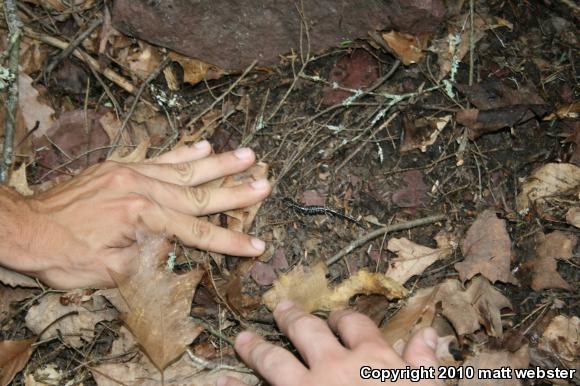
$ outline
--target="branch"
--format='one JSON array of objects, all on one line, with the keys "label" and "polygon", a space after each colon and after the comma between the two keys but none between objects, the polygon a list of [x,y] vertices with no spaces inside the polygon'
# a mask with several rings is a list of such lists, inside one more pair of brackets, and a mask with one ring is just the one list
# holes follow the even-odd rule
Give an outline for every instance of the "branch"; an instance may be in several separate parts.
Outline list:
[{"label": "branch", "polygon": [[7,182],[13,161],[13,155],[14,135],[16,124],[18,97],[18,72],[21,32],[22,24],[17,14],[17,7],[16,0],[4,0],[4,5],[5,15],[9,31],[8,41],[9,61],[9,77],[12,79],[8,88],[7,109],[5,127],[5,134],[2,158],[0,165],[0,183]]}]

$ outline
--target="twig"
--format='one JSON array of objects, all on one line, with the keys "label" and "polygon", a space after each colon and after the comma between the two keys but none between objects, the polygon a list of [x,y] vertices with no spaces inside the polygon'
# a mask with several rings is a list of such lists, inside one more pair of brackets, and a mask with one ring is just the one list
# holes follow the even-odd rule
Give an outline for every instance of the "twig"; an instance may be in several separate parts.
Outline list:
[{"label": "twig", "polygon": [[57,55],[54,58],[49,64],[45,70],[45,74],[49,75],[58,63],[68,57],[74,50],[80,46],[80,45],[95,29],[102,24],[102,19],[96,19],[91,22],[86,30],[81,33],[63,50]]},{"label": "twig", "polygon": [[141,96],[145,89],[147,85],[153,81],[169,63],[170,59],[167,57],[150,73],[146,80],[142,83],[137,92],[134,99],[132,104],[129,110],[126,114],[122,123],[112,143],[107,156],[110,157],[116,148],[129,121],[139,101]]},{"label": "twig", "polygon": [[19,94],[18,83],[18,72],[21,32],[22,24],[17,14],[17,2],[14,0],[5,0],[4,5],[5,15],[9,31],[8,41],[9,61],[9,75],[11,80],[8,89],[7,108],[5,124],[5,134],[2,158],[0,169],[0,183],[7,182],[13,161],[14,137],[16,122],[17,107]]},{"label": "twig", "polygon": [[469,55],[470,53],[469,60],[469,86],[473,86],[474,66],[474,49],[475,45],[474,30],[474,0],[470,0],[470,28]]},{"label": "twig", "polygon": [[[84,62],[94,70],[103,74],[108,79],[131,94],[135,94],[137,90],[133,84],[122,76],[118,74],[110,68],[101,69],[99,62],[78,47],[73,51],[73,55]],[[49,35],[36,32],[29,28],[25,27],[23,30],[25,35],[31,38],[61,49],[66,49],[69,45],[69,43]]]},{"label": "twig", "polygon": [[326,265],[329,266],[335,263],[343,257],[351,252],[355,249],[363,245],[369,241],[390,232],[405,230],[445,220],[448,217],[442,214],[435,215],[406,222],[387,226],[376,230],[354,241],[330,258],[326,260]]},{"label": "twig", "polygon": [[358,153],[370,140],[372,138],[382,130],[387,127],[388,127],[391,122],[397,117],[399,113],[395,112],[382,124],[378,128],[374,130],[368,138],[364,141],[352,152],[349,155],[334,171],[335,174]]},{"label": "twig", "polygon": [[255,66],[257,64],[257,60],[254,60],[246,69],[238,79],[219,97],[215,99],[213,103],[193,118],[187,123],[186,127],[189,127],[195,123],[208,112],[211,110],[233,90],[248,74]]}]

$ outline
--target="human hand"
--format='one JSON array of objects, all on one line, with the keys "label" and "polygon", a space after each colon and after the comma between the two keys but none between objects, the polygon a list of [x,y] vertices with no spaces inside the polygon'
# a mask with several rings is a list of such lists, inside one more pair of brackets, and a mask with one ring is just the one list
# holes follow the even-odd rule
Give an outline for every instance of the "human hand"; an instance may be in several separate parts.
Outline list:
[{"label": "human hand", "polygon": [[107,287],[114,285],[108,270],[124,274],[130,273],[138,253],[136,234],[138,230],[177,236],[184,244],[205,250],[240,256],[257,256],[264,252],[264,242],[252,237],[215,226],[196,217],[248,206],[265,199],[272,189],[266,179],[229,188],[199,188],[200,184],[248,169],[255,161],[255,154],[248,148],[211,156],[211,146],[206,140],[189,147],[182,147],[167,153],[149,162],[126,164],[108,161],[90,167],[74,178],[26,201],[27,219],[16,237],[20,240],[18,257],[4,264],[15,270],[35,276],[54,288]]},{"label": "human hand", "polygon": [[[235,349],[245,363],[256,371],[270,384],[274,386],[314,385],[335,386],[342,385],[346,386],[367,385],[371,382],[380,382],[380,380],[366,380],[361,378],[361,367],[368,366],[374,369],[405,369],[408,365],[412,368],[427,367],[438,368],[435,353],[437,342],[437,333],[431,328],[423,329],[414,334],[405,348],[402,357],[385,341],[376,325],[367,316],[351,311],[339,311],[331,313],[327,324],[323,320],[305,312],[291,302],[287,301],[279,304],[274,312],[274,316],[279,327],[290,339],[305,361],[306,366],[287,350],[265,341],[255,334],[247,331],[238,335],[235,344]],[[398,385],[413,385],[436,386],[443,384],[437,380],[424,380],[416,383],[408,379],[394,382]],[[217,381],[217,386],[245,386],[239,380],[229,377],[223,377]],[[334,336],[333,331],[339,335],[342,343]]]}]

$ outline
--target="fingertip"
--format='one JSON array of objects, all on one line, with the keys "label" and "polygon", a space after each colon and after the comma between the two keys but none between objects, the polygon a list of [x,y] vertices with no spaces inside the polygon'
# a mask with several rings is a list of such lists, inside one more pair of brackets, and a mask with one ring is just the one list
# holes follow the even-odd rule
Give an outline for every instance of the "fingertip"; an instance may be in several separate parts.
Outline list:
[{"label": "fingertip", "polygon": [[252,332],[248,331],[243,331],[236,337],[234,346],[237,352],[239,349],[243,349],[246,346],[251,342],[257,338],[257,335]]},{"label": "fingertip", "polygon": [[433,350],[436,350],[437,347],[438,335],[435,329],[431,327],[426,327],[428,328],[425,328],[421,331],[422,337],[426,345]]},{"label": "fingertip", "polygon": [[254,249],[259,253],[257,254],[262,254],[265,250],[265,243],[264,241],[257,238],[251,238],[251,244]]},{"label": "fingertip", "polygon": [[438,334],[433,328],[427,327],[416,332],[410,339],[404,351],[403,357],[406,361],[415,366],[433,365],[437,364],[437,360],[435,351],[437,346]]}]

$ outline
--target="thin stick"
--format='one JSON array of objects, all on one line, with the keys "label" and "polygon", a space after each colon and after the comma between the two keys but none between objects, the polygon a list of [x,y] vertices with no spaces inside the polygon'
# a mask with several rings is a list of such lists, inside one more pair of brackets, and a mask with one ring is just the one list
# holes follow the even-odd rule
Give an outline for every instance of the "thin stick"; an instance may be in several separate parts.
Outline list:
[{"label": "thin stick", "polygon": [[470,67],[469,68],[469,86],[473,86],[474,68],[474,48],[475,44],[474,31],[474,0],[470,0],[470,36],[469,47],[470,51],[469,60]]},{"label": "thin stick", "polygon": [[351,252],[355,249],[363,245],[369,241],[390,232],[405,230],[434,223],[436,222],[445,220],[448,216],[441,214],[431,216],[410,221],[392,225],[386,226],[369,233],[366,235],[352,242],[346,247],[330,258],[326,260],[326,265],[329,266],[335,263],[343,257]]},{"label": "thin stick", "polygon": [[187,123],[186,127],[189,127],[195,123],[208,112],[211,110],[233,90],[248,74],[255,66],[257,64],[257,60],[254,60],[246,69],[242,74],[221,96],[214,100],[214,102],[209,106],[193,118]]},{"label": "thin stick", "polygon": [[170,62],[170,58],[165,58],[155,69],[140,86],[129,110],[126,114],[122,123],[112,143],[108,153],[108,157],[110,157],[116,148],[129,121],[139,101],[141,96],[148,84],[152,82]]},{"label": "thin stick", "polygon": [[102,24],[102,19],[96,19],[91,22],[86,30],[81,33],[63,50],[57,55],[55,57],[47,67],[45,71],[46,74],[49,75],[58,63],[68,57],[96,28]]},{"label": "thin stick", "polygon": [[12,79],[8,89],[7,108],[5,126],[5,134],[2,158],[0,166],[0,184],[8,181],[10,171],[13,162],[14,138],[16,123],[17,107],[19,95],[18,82],[18,72],[21,32],[22,24],[17,14],[17,5],[15,0],[5,0],[4,3],[5,16],[9,30],[8,42],[9,58],[9,73]]}]

